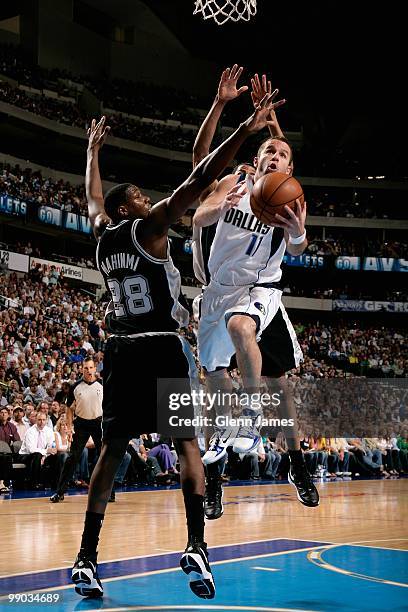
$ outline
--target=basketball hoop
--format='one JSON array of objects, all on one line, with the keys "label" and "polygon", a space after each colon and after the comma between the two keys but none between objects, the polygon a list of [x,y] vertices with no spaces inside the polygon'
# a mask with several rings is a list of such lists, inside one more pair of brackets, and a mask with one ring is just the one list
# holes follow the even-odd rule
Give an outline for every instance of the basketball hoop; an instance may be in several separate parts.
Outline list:
[{"label": "basketball hoop", "polygon": [[222,25],[230,20],[236,22],[240,20],[248,21],[256,14],[257,6],[257,0],[195,0],[195,5],[194,14],[201,13],[204,19],[214,19],[218,25]]}]

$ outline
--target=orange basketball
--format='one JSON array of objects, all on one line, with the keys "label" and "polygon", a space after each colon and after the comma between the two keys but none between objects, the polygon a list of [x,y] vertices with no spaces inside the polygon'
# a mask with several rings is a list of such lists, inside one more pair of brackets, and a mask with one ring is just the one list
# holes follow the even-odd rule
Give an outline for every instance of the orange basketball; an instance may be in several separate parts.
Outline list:
[{"label": "orange basketball", "polygon": [[252,211],[259,220],[266,224],[273,225],[275,220],[275,214],[277,213],[286,218],[290,217],[284,207],[288,205],[292,210],[296,210],[296,199],[300,199],[302,206],[304,202],[304,196],[302,186],[295,178],[283,173],[273,172],[265,175],[255,182],[250,198],[250,203]]}]

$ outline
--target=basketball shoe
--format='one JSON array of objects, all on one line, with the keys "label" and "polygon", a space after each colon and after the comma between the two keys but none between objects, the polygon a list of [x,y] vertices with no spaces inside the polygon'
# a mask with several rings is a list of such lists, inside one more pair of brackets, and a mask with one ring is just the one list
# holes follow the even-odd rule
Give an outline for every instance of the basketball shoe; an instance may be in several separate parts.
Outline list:
[{"label": "basketball shoe", "polygon": [[215,585],[208,560],[207,543],[191,538],[187,544],[185,551],[180,560],[180,566],[184,573],[189,576],[189,585],[194,594],[199,597],[205,599],[212,599],[215,595]]},{"label": "basketball shoe", "polygon": [[220,518],[223,514],[223,505],[222,501],[223,497],[223,490],[221,478],[218,476],[216,477],[209,477],[207,480],[204,501],[204,509],[205,515],[208,520],[214,520]]},{"label": "basketball shoe", "polygon": [[103,597],[103,588],[98,576],[96,559],[94,562],[81,551],[79,552],[72,570],[72,581],[75,585],[75,591],[80,595],[84,597],[94,598]]},{"label": "basketball shoe", "polygon": [[238,427],[228,426],[224,428],[216,428],[209,442],[209,448],[202,458],[204,465],[212,464],[221,459],[226,454],[228,446],[233,445],[238,431]]},{"label": "basketball shoe", "polygon": [[245,424],[240,426],[233,444],[233,452],[240,453],[246,454],[255,449],[260,445],[261,437],[259,429],[262,418],[262,412],[252,410],[247,408],[242,411],[242,417],[239,418],[245,418]]},{"label": "basketball shoe", "polygon": [[319,494],[308,471],[304,461],[294,463],[291,462],[287,480],[296,488],[298,500],[304,505],[310,507],[317,507],[319,504]]}]

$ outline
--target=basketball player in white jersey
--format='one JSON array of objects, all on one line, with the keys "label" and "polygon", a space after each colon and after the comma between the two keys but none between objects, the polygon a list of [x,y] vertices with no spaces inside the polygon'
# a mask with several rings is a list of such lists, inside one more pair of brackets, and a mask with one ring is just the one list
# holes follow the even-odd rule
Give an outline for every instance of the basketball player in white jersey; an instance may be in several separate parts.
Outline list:
[{"label": "basketball player in white jersey", "polygon": [[[278,379],[277,389],[286,387],[284,373],[298,365],[303,355],[281,300],[282,292],[279,285],[282,273],[281,264],[286,250],[293,255],[301,255],[307,246],[305,229],[306,207],[301,207],[299,201],[295,213],[288,208],[289,220],[280,217],[274,228],[259,222],[250,209],[250,193],[255,182],[267,173],[277,171],[291,175],[293,170],[292,150],[284,138],[272,108],[270,126],[271,136],[260,148],[254,162],[256,175],[247,174],[243,183],[236,174],[224,177],[202,203],[194,216],[194,267],[197,278],[207,286],[200,300],[200,321],[198,335],[200,364],[205,368],[209,390],[231,390],[231,384],[226,370],[235,354],[246,392],[255,394],[259,393],[262,370],[262,356],[266,354],[273,367],[267,374]],[[261,411],[252,406],[242,413],[253,422],[251,427],[231,428],[216,432],[203,461],[209,465],[224,455],[227,447],[233,440],[233,451],[244,453],[256,449],[260,441],[260,434],[256,426],[261,417]],[[305,505],[316,506],[319,502],[318,494],[306,470],[298,439],[291,431],[289,442],[291,464],[289,479],[296,487],[299,500]],[[207,490],[206,518],[217,518],[222,515],[221,486],[215,482],[213,494]],[[264,75],[261,82],[256,74],[252,82],[252,99],[256,105],[257,96],[271,88]],[[215,102],[196,140],[206,128],[212,139],[215,129],[214,119],[217,107]],[[241,94],[244,88],[236,89],[236,82],[242,71],[235,65],[229,75],[230,91],[235,84],[235,97]],[[274,346],[269,345],[269,354],[258,345],[265,329],[269,329]],[[297,416],[287,394],[284,403],[285,415]],[[219,94],[226,79],[225,70],[220,81]],[[207,138],[208,150],[211,141]]]}]

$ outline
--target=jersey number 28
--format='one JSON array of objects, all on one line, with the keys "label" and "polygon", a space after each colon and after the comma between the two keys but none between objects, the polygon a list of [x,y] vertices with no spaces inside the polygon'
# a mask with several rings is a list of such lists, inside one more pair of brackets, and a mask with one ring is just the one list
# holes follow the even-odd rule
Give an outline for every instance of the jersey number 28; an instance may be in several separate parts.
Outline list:
[{"label": "jersey number 28", "polygon": [[121,282],[115,279],[108,279],[107,282],[112,295],[114,309],[116,317],[122,317],[130,315],[137,315],[149,313],[153,308],[153,304],[149,292],[149,287],[146,279],[142,276],[127,277]]}]

